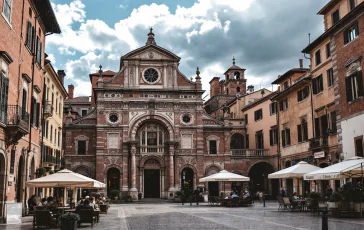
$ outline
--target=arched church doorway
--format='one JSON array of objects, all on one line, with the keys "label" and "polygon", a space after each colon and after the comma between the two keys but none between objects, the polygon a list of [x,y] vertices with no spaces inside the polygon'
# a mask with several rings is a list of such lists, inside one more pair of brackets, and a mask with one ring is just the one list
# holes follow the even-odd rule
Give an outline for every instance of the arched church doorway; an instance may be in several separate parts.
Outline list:
[{"label": "arched church doorway", "polygon": [[109,168],[107,172],[107,193],[108,195],[111,194],[111,190],[118,189],[116,190],[120,190],[120,171],[116,168]]},{"label": "arched church doorway", "polygon": [[194,185],[193,182],[194,173],[192,169],[188,167],[187,167],[183,169],[181,175],[181,187],[183,187],[188,184],[188,186],[192,187],[192,189]]},{"label": "arched church doorway", "polygon": [[276,195],[279,189],[279,185],[278,180],[268,180],[268,174],[272,173],[274,172],[274,168],[269,163],[265,162],[260,162],[254,165],[253,165],[249,172],[250,182],[250,188],[251,192],[256,193],[257,191],[261,191],[266,194],[268,194],[274,196]]},{"label": "arched church doorway", "polygon": [[161,196],[160,191],[161,191],[160,187],[161,183],[160,184],[161,179],[160,170],[160,165],[158,161],[154,159],[150,159],[145,162],[144,167],[144,197],[147,198],[160,198]]},{"label": "arched church doorway", "polygon": [[[219,196],[219,182],[208,182],[208,191],[210,196]],[[219,172],[221,170],[216,166],[211,166],[207,169],[206,174],[206,176],[209,176]]]},{"label": "arched church doorway", "polygon": [[19,159],[18,167],[17,172],[16,195],[17,202],[22,202],[23,188],[23,180],[24,172],[23,174],[24,164],[24,157],[21,155]]}]

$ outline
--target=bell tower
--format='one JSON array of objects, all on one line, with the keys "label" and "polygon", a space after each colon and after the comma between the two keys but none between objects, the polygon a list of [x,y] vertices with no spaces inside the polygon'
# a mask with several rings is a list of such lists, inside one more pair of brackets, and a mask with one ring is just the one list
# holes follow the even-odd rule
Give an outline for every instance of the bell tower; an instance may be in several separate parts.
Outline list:
[{"label": "bell tower", "polygon": [[224,87],[225,89],[225,94],[230,95],[236,95],[240,94],[242,95],[246,94],[246,84],[245,73],[245,69],[241,68],[235,64],[235,59],[233,56],[233,65],[224,73],[225,77]]}]

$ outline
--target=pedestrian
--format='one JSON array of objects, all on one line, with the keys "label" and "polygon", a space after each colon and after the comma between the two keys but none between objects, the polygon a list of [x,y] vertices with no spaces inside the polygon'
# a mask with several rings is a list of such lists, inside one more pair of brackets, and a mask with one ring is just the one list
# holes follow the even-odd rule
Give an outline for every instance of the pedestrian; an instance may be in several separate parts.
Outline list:
[{"label": "pedestrian", "polygon": [[200,192],[197,188],[194,190],[194,194],[196,201],[196,205],[199,205],[199,196]]}]

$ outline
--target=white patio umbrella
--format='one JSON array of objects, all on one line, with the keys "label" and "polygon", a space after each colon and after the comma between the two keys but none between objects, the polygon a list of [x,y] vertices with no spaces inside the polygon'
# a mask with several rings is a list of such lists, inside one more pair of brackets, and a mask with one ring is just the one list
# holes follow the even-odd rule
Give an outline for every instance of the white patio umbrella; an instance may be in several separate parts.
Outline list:
[{"label": "white patio umbrella", "polygon": [[103,183],[93,179],[71,171],[66,169],[65,169],[56,173],[43,177],[31,180],[27,182],[26,181],[26,186],[31,187],[41,187],[45,188],[56,187],[60,187],[83,188],[105,188],[106,184]]},{"label": "white patio umbrella", "polygon": [[238,174],[227,172],[229,171],[223,170],[219,172],[209,176],[199,179],[199,182],[224,182],[224,195],[225,193],[225,182],[229,182],[246,181],[250,181],[250,178]]},{"label": "white patio umbrella", "polygon": [[304,177],[305,180],[340,180],[346,178],[358,178],[363,177],[364,171],[363,172],[364,166],[364,158],[356,157],[355,157],[339,163],[338,163],[322,169],[305,174]]},{"label": "white patio umbrella", "polygon": [[274,179],[293,178],[301,178],[306,174],[320,169],[322,169],[316,166],[315,166],[303,161],[301,161],[295,165],[285,169],[269,174],[268,177],[270,179]]},{"label": "white patio umbrella", "polygon": [[199,179],[199,182],[212,182],[217,181],[226,182],[245,181],[250,181],[250,178],[238,174],[227,172],[229,171],[223,170],[219,172],[209,176]]}]

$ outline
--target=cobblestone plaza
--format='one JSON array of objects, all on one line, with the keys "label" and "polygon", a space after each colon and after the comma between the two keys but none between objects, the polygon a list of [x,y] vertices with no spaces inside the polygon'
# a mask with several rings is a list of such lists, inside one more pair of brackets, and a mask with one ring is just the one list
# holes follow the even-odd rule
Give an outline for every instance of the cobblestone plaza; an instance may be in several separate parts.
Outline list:
[{"label": "cobblestone plaza", "polygon": [[[110,207],[108,214],[101,214],[99,223],[95,225],[92,229],[104,229],[140,230],[157,229],[161,230],[184,229],[196,230],[199,229],[224,229],[228,230],[239,229],[281,229],[279,230],[298,229],[302,230],[307,229],[321,229],[321,216],[316,216],[311,213],[299,212],[287,212],[277,211],[278,205],[277,201],[271,201],[266,203],[266,208],[259,202],[250,207],[238,208],[229,208],[217,206],[212,207],[205,203],[201,203],[198,207],[194,202],[191,207],[189,204],[182,205],[175,203],[143,203],[135,202],[131,204],[115,204]],[[342,219],[329,218],[329,230],[339,230],[343,229],[348,230],[364,229],[364,222],[359,219]],[[22,229],[33,229],[31,222],[31,217],[24,217],[22,225],[0,225],[0,229],[9,229],[13,230]],[[88,225],[84,225],[79,229],[91,229]]]}]

